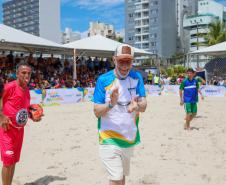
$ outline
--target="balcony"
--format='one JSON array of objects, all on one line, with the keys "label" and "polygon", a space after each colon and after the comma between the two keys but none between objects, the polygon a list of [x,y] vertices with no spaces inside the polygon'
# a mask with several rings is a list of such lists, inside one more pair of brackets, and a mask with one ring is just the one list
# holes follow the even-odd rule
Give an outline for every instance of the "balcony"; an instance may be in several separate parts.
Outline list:
[{"label": "balcony", "polygon": [[[196,51],[197,49],[197,46],[191,46],[190,48],[190,52]],[[198,48],[201,49],[206,48],[206,46],[199,46]]]},{"label": "balcony", "polygon": [[[190,39],[190,44],[193,43],[197,43],[197,37],[194,37]],[[198,40],[199,43],[201,43],[205,42],[205,39],[203,37],[199,37]]]},{"label": "balcony", "polygon": [[[207,28],[199,28],[198,31],[198,33],[208,33],[209,29]],[[190,35],[198,34],[197,33],[197,29],[194,29],[190,31]]]},{"label": "balcony", "polygon": [[145,3],[149,3],[149,0],[136,0],[135,5],[144,4]]},{"label": "balcony", "polygon": [[142,32],[143,34],[148,33],[150,32],[149,27],[144,27],[146,28],[143,28]]}]

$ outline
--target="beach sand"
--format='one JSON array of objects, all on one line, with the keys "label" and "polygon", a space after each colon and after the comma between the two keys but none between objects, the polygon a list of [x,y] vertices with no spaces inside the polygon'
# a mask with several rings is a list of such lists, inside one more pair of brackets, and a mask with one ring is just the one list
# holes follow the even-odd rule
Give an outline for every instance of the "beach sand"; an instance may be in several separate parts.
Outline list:
[{"label": "beach sand", "polygon": [[[148,97],[148,107],[146,112],[142,114],[140,120],[141,144],[137,146],[134,153],[134,157],[131,162],[131,173],[127,180],[127,185],[226,185],[226,98],[207,98],[199,103],[198,110],[198,116],[192,123],[193,131],[183,131],[184,117],[185,113],[183,107],[179,106],[179,97],[171,95],[158,97]],[[80,104],[45,107],[45,116],[40,123],[30,123],[26,126],[24,144],[20,163],[17,165],[15,174],[13,184],[19,185],[108,185],[107,176],[100,161],[98,151],[97,120],[93,113],[93,104],[89,102],[79,103]]]}]

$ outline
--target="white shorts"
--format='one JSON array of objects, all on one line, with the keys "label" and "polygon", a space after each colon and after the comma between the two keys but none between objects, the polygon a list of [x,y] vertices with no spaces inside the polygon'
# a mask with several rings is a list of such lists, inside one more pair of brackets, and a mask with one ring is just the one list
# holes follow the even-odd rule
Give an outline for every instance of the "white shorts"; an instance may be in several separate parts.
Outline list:
[{"label": "white shorts", "polygon": [[128,176],[130,171],[130,159],[133,155],[133,147],[129,148],[121,148],[117,146],[113,145],[100,145],[99,149],[100,155],[100,157],[103,163],[105,168],[109,175],[109,179],[114,181],[118,181],[123,179],[123,176]]}]

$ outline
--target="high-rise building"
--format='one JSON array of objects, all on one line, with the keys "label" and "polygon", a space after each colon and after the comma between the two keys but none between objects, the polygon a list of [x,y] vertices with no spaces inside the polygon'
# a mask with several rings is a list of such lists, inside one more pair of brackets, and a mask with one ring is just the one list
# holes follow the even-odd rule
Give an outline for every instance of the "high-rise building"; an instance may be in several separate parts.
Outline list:
[{"label": "high-rise building", "polygon": [[65,30],[62,34],[62,39],[61,43],[64,44],[69,43],[74,41],[82,39],[81,38],[81,33],[77,32],[73,32],[72,29],[69,28],[65,28]]},{"label": "high-rise building", "polygon": [[226,23],[226,7],[223,5],[213,0],[199,0],[198,3],[198,13],[197,15],[187,16],[184,20],[183,25],[184,29],[188,30],[189,32],[190,39],[189,40],[189,51],[193,51],[206,47],[205,35],[209,32],[209,24],[213,22],[218,20],[222,22],[222,23]]},{"label": "high-rise building", "polygon": [[183,23],[184,17],[190,16],[192,15],[196,15],[198,11],[198,0],[177,0],[177,5],[176,3],[177,9],[176,8],[177,24],[177,52],[182,52],[186,53],[189,49],[189,32],[183,28]]},{"label": "high-rise building", "polygon": [[[209,31],[209,27],[210,23],[212,23],[216,21],[220,21],[226,25],[226,7],[223,5],[213,0],[199,0],[198,3],[198,14],[197,14],[190,16],[185,17],[183,24],[184,29],[188,31],[189,33],[189,52],[193,51],[207,47],[206,39],[205,38]],[[194,57],[190,59],[190,63],[191,67],[204,67],[207,62],[206,57],[202,56],[198,56],[200,57]]]},{"label": "high-rise building", "polygon": [[125,42],[139,48],[144,49],[163,58],[167,58],[172,56],[176,52],[177,38],[177,33],[176,10],[176,0],[125,0]]},{"label": "high-rise building", "polygon": [[92,36],[99,34],[103,36],[111,39],[115,39],[116,35],[115,30],[113,26],[114,25],[107,24],[100,22],[90,22],[89,32],[88,35],[89,37]]},{"label": "high-rise building", "polygon": [[53,0],[49,1],[45,0],[8,0],[3,3],[3,22],[4,24],[15,28],[32,34],[38,36],[60,43],[61,39],[60,24],[60,0]]}]

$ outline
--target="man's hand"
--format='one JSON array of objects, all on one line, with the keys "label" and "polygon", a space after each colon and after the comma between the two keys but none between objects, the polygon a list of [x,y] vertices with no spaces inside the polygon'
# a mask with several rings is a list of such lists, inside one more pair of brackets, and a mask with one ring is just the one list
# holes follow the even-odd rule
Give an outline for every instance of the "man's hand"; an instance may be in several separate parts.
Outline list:
[{"label": "man's hand", "polygon": [[43,114],[40,116],[36,116],[29,118],[34,122],[40,122],[41,121],[43,116],[45,115]]},{"label": "man's hand", "polygon": [[32,121],[35,122],[40,122],[42,120],[41,116],[40,118],[34,119],[32,117]]},{"label": "man's hand", "polygon": [[204,96],[202,95],[201,94],[201,99],[204,100]]},{"label": "man's hand", "polygon": [[28,109],[29,115],[29,116],[33,122],[37,122],[41,121],[42,117],[44,116],[43,111],[43,109],[41,105],[37,104],[31,104]]},{"label": "man's hand", "polygon": [[110,102],[114,107],[117,103],[119,95],[118,88],[114,88],[116,89],[113,89],[112,94],[111,92],[110,99],[111,99]]},{"label": "man's hand", "polygon": [[138,111],[139,108],[138,103],[138,97],[134,97],[136,98],[133,98],[129,106],[128,107],[128,112],[131,113],[135,111]]},{"label": "man's hand", "polygon": [[9,124],[12,124],[11,120],[6,116],[2,114],[0,114],[0,125],[5,131],[9,130],[10,126],[9,128]]}]

